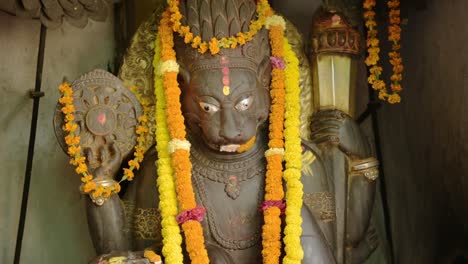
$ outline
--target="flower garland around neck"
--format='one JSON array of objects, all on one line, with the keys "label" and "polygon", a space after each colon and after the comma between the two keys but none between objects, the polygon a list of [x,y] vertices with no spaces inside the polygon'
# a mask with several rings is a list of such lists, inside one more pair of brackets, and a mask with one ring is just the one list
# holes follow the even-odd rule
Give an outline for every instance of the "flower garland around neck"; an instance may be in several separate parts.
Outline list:
[{"label": "flower garland around neck", "polygon": [[[159,32],[161,40],[161,71],[164,89],[164,99],[167,104],[165,105],[166,119],[170,140],[167,146],[174,175],[175,185],[178,204],[179,204],[180,212],[176,219],[183,229],[186,241],[186,249],[190,257],[191,263],[202,264],[209,263],[208,255],[205,244],[202,227],[200,222],[203,218],[205,211],[203,207],[197,206],[192,184],[192,165],[190,161],[190,144],[186,138],[186,131],[184,121],[181,110],[180,97],[181,91],[177,79],[178,71],[179,67],[176,61],[176,55],[174,50],[173,29],[171,25],[170,13],[169,9],[163,13],[158,32]],[[165,197],[160,198],[161,204],[166,202]]]},{"label": "flower garland around neck", "polygon": [[[61,94],[61,98],[59,98],[59,102],[62,106],[61,111],[64,115],[65,124],[62,129],[66,132],[65,142],[68,148],[67,152],[70,157],[70,164],[76,166],[75,172],[81,176],[82,185],[80,189],[84,194],[89,194],[94,202],[101,197],[105,200],[113,194],[120,192],[121,186],[116,182],[111,186],[105,186],[100,183],[96,184],[93,177],[88,170],[86,163],[86,158],[81,154],[82,150],[80,144],[80,136],[76,135],[75,133],[79,126],[74,122],[75,118],[75,110],[73,94],[73,90],[69,83],[64,83],[59,86],[59,90]],[[143,100],[139,98],[144,110],[144,114],[138,118],[139,124],[136,129],[137,136],[137,146],[135,147],[134,158],[128,161],[129,168],[123,168],[124,174],[120,182],[126,180],[131,181],[134,177],[133,169],[139,169],[146,149],[145,142],[149,132],[148,125],[151,119],[147,114],[150,110],[147,100]]]},{"label": "flower garland around neck", "polygon": [[252,40],[257,33],[265,24],[266,18],[272,15],[272,10],[267,0],[259,0],[256,8],[257,20],[251,21],[248,32],[239,32],[236,36],[232,36],[228,38],[224,38],[218,39],[214,37],[208,42],[203,41],[200,36],[195,36],[191,31],[190,26],[183,26],[181,22],[182,16],[179,9],[180,0],[169,0],[169,8],[171,15],[172,28],[175,33],[176,31],[186,44],[190,44],[193,48],[197,49],[202,54],[209,50],[213,56],[220,51],[220,48],[235,48],[239,45],[243,45]]},{"label": "flower garland around neck", "polygon": [[162,254],[164,255],[166,264],[178,264],[183,263],[183,257],[181,245],[182,241],[179,225],[176,219],[178,212],[177,196],[173,176],[174,172],[171,165],[171,159],[168,147],[170,139],[166,115],[166,103],[164,93],[161,64],[161,36],[158,34],[155,41],[155,52],[153,64],[154,68],[155,84],[154,82],[156,103],[155,107],[156,123],[157,124],[155,133],[156,141],[156,149],[158,154],[157,167],[157,183],[160,199],[164,201],[158,204],[161,214],[162,222],[161,220],[163,243]]},{"label": "flower garland around neck", "polygon": [[401,36],[401,30],[400,23],[401,23],[399,6],[401,2],[398,0],[391,0],[387,2],[389,9],[389,35],[388,40],[392,42],[392,51],[389,52],[390,62],[393,68],[393,73],[390,78],[391,82],[390,86],[392,93],[389,94],[385,83],[381,78],[383,69],[378,63],[380,59],[379,54],[380,50],[379,45],[379,41],[377,36],[378,32],[376,28],[377,24],[375,18],[377,13],[373,10],[376,4],[376,0],[364,0],[363,5],[365,10],[364,14],[365,24],[368,30],[367,33],[367,39],[368,55],[365,61],[366,65],[370,67],[368,81],[374,89],[379,91],[379,99],[386,101],[392,104],[401,102],[401,98],[399,94],[402,90],[402,86],[401,85],[403,68],[401,56],[399,51],[401,47],[399,43]]},{"label": "flower garland around neck", "polygon": [[[304,256],[300,242],[302,218],[299,211],[302,205],[302,185],[300,181],[301,155],[299,128],[299,116],[300,112],[298,75],[299,76],[298,60],[284,36],[285,22],[282,17],[270,15],[265,21],[269,31],[272,50],[271,62],[272,66],[271,101],[269,135],[269,148],[266,152],[267,165],[265,202],[261,205],[265,221],[262,231],[263,263],[279,263],[281,252],[281,213],[286,211],[286,224],[284,241],[286,254],[283,263],[299,264]],[[209,261],[205,246],[201,222],[205,213],[205,208],[196,205],[191,176],[190,145],[186,138],[186,130],[181,110],[180,97],[181,92],[177,80],[178,66],[174,49],[172,11],[170,6],[162,15],[155,51],[161,53],[156,55],[153,64],[161,70],[155,74],[157,123],[158,133],[167,138],[160,140],[157,147],[159,159],[165,159],[157,163],[168,165],[167,157],[170,156],[174,176],[173,179],[169,167],[165,168],[164,179],[158,178],[159,185],[166,181],[175,180],[175,189],[180,212],[175,218],[184,231],[187,250],[192,263],[208,263]],[[167,206],[173,208],[175,214],[173,190],[169,187],[171,194],[160,198],[161,210]],[[283,185],[283,177],[288,188],[286,199],[287,208],[285,209]],[[163,242],[181,240],[169,237],[180,235],[175,232],[165,237]],[[286,162],[286,169],[283,174],[283,158]],[[172,247],[179,252],[179,244]],[[166,259],[169,264],[181,262],[170,262]],[[165,256],[170,252],[162,252]]]}]

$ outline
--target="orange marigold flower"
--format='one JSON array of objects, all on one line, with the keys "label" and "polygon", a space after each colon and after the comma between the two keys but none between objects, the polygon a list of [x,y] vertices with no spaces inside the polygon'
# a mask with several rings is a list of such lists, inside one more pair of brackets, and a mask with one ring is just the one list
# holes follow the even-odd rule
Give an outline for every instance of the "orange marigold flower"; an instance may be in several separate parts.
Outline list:
[{"label": "orange marigold flower", "polygon": [[368,83],[371,84],[372,84],[377,80],[375,75],[374,74],[370,74],[368,77]]},{"label": "orange marigold flower", "polygon": [[136,134],[141,134],[146,133],[148,132],[148,128],[144,126],[138,126],[136,130]]},{"label": "orange marigold flower", "polygon": [[400,2],[397,0],[393,1],[388,1],[387,4],[389,8],[397,8],[399,6]]},{"label": "orange marigold flower", "polygon": [[74,100],[72,96],[64,96],[60,98],[59,99],[59,103],[63,104],[64,105],[73,103],[73,99]]},{"label": "orange marigold flower", "polygon": [[135,167],[138,171],[140,167],[140,164],[135,160],[129,160],[128,165],[131,167]]},{"label": "orange marigold flower", "polygon": [[376,5],[376,4],[375,0],[365,0],[363,3],[364,8],[366,9],[370,9]]},{"label": "orange marigold flower", "polygon": [[75,120],[75,116],[72,114],[67,114],[65,117],[65,121],[68,122],[74,121]]},{"label": "orange marigold flower", "polygon": [[384,100],[385,101],[388,96],[387,92],[384,90],[380,90],[378,96],[380,100]]},{"label": "orange marigold flower", "polygon": [[365,11],[364,14],[364,18],[366,18],[366,19],[375,17],[376,14],[375,11],[371,10],[367,10],[369,11]]},{"label": "orange marigold flower", "polygon": [[401,98],[399,94],[398,93],[394,93],[388,96],[388,102],[391,104],[393,104],[401,102]]},{"label": "orange marigold flower", "polygon": [[71,86],[67,83],[64,83],[59,86],[59,91],[63,94],[70,95],[72,94],[72,90]]},{"label": "orange marigold flower", "polygon": [[402,74],[394,74],[392,75],[391,75],[390,79],[394,82],[398,82],[402,80]]},{"label": "orange marigold flower", "polygon": [[203,54],[204,53],[208,50],[208,45],[207,43],[203,43],[199,45],[198,51]]},{"label": "orange marigold flower", "polygon": [[379,40],[376,38],[371,38],[367,39],[366,43],[368,47],[377,47],[379,44]]},{"label": "orange marigold flower", "polygon": [[86,164],[84,163],[80,163],[82,164],[79,164],[77,168],[75,170],[77,174],[81,174],[87,171],[88,169]]},{"label": "orange marigold flower", "polygon": [[193,33],[189,32],[185,34],[184,39],[184,43],[188,44],[189,43],[192,41],[193,37]]},{"label": "orange marigold flower", "polygon": [[218,40],[216,38],[212,38],[210,42],[209,43],[209,48],[212,55],[214,55],[218,53],[220,51],[219,44]]},{"label": "orange marigold flower", "polygon": [[373,84],[373,88],[376,90],[379,90],[385,88],[385,84],[384,81],[380,80],[376,80]]},{"label": "orange marigold flower", "polygon": [[365,22],[365,26],[369,28],[374,27],[378,26],[377,25],[377,23],[373,20],[368,20]]},{"label": "orange marigold flower", "polygon": [[74,132],[76,131],[78,127],[77,124],[71,123],[73,122],[69,122],[64,125],[66,126],[63,126],[63,130],[70,132]]},{"label": "orange marigold flower", "polygon": [[191,46],[194,48],[198,48],[200,45],[202,41],[200,36],[197,36],[193,38]]},{"label": "orange marigold flower", "polygon": [[381,68],[383,67],[378,66],[374,66],[370,68],[369,71],[372,74],[376,74],[378,76],[380,75],[383,69]]},{"label": "orange marigold flower", "polygon": [[104,188],[100,183],[97,188],[94,190],[93,195],[94,197],[98,197],[102,195],[104,191]]},{"label": "orange marigold flower", "polygon": [[402,91],[402,86],[398,83],[393,83],[389,86],[391,86],[391,90],[394,92],[398,93]]},{"label": "orange marigold flower", "polygon": [[108,198],[110,197],[112,193],[112,189],[109,187],[104,187],[104,189],[102,195],[104,198]]},{"label": "orange marigold flower", "polygon": [[62,113],[67,114],[72,113],[76,110],[75,109],[74,105],[67,105],[61,108]]},{"label": "orange marigold flower", "polygon": [[74,156],[76,154],[80,153],[81,149],[81,147],[79,146],[70,146],[68,149],[68,153],[70,156]]},{"label": "orange marigold flower", "polygon": [[121,185],[120,187],[119,183],[115,182],[117,183],[114,183],[114,191],[115,193],[119,193],[121,189]]},{"label": "orange marigold flower", "polygon": [[81,181],[84,183],[86,183],[92,180],[93,176],[88,174],[86,175],[81,177]]},{"label": "orange marigold flower", "polygon": [[86,183],[85,183],[83,187],[83,190],[81,190],[85,193],[89,193],[93,190],[95,189],[95,183],[91,181],[90,181]]},{"label": "orange marigold flower", "polygon": [[124,175],[125,175],[129,178],[126,178],[130,181],[132,181],[134,177],[134,175],[133,171],[127,168],[122,169],[124,170]]},{"label": "orange marigold flower", "polygon": [[65,141],[67,145],[75,145],[79,144],[80,140],[80,138],[81,137],[72,135],[68,135],[65,137]]},{"label": "orange marigold flower", "polygon": [[138,122],[148,122],[148,117],[145,115],[143,115],[138,118]]},{"label": "orange marigold flower", "polygon": [[403,65],[400,64],[398,65],[393,66],[393,70],[395,73],[399,73],[403,72],[404,68]]},{"label": "orange marigold flower", "polygon": [[70,164],[76,166],[77,166],[81,163],[84,163],[86,159],[87,158],[79,156],[74,158],[73,157],[70,161]]}]

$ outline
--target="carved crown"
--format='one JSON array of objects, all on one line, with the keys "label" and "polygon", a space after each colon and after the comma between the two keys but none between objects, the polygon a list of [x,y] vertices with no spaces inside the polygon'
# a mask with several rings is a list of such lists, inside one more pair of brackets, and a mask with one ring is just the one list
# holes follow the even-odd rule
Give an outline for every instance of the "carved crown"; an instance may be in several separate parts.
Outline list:
[{"label": "carved crown", "polygon": [[[183,17],[182,24],[190,26],[192,32],[195,36],[199,36],[205,41],[210,41],[212,37],[220,38],[234,36],[238,33],[248,31],[250,22],[256,18],[256,5],[254,0],[202,0],[200,1],[181,1],[180,10]],[[267,30],[261,29],[252,40],[241,46],[231,49],[223,49],[215,56],[208,53],[201,54],[189,45],[184,43],[182,39],[178,37],[175,38],[175,47],[179,63],[190,72],[204,69],[219,68],[226,66],[233,68],[245,68],[257,72],[259,67],[266,58],[270,57],[270,50]],[[221,64],[219,57],[229,57],[227,64]]]}]

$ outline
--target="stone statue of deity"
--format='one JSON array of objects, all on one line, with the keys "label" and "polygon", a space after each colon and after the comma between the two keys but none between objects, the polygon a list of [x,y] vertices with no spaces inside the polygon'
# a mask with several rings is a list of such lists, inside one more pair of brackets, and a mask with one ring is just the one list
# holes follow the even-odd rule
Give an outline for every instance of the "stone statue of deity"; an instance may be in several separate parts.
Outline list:
[{"label": "stone statue of deity", "polygon": [[[181,91],[181,104],[189,141],[193,188],[197,203],[207,210],[201,222],[205,244],[211,264],[235,264],[262,263],[262,235],[263,215],[259,208],[264,200],[266,164],[265,152],[268,148],[268,122],[270,109],[271,57],[271,49],[267,29],[261,28],[251,41],[230,49],[223,48],[216,54],[200,53],[174,34],[175,48],[179,70],[178,79]],[[302,40],[294,27],[288,22],[285,32],[300,62],[302,162],[303,205],[301,210],[302,232],[300,240],[304,253],[302,263],[326,264],[335,263],[363,263],[377,246],[377,234],[370,222],[373,205],[378,163],[372,156],[369,144],[350,114],[337,105],[312,105],[312,94],[316,104],[324,93],[319,87],[312,92],[311,77],[321,79],[310,72],[309,64],[302,50]],[[150,263],[142,258],[138,260],[139,251],[150,248],[161,255],[163,243],[161,231],[160,195],[156,186],[158,153],[152,145],[158,142],[150,141],[141,167],[122,195],[112,195],[105,201],[87,200],[87,213],[90,233],[98,256],[93,263],[102,263],[112,257],[123,256],[128,258],[126,263]],[[248,24],[257,17],[255,0],[210,0],[196,1],[184,0],[180,2],[181,25],[189,25],[194,35],[207,42],[215,38],[227,38],[249,30]],[[121,149],[129,142],[135,142],[135,136],[105,136],[114,132],[92,130],[97,123],[90,120],[95,116],[100,123],[111,121],[94,109],[84,104],[82,130],[102,138],[92,147],[83,147],[89,162],[88,166],[101,184],[113,183],[127,154]],[[136,86],[150,106],[154,106],[153,65],[154,43],[161,11],[157,12],[138,30],[126,55],[120,74],[121,79]],[[317,59],[325,48],[332,51],[358,52],[358,36],[346,24],[338,14],[327,13],[319,19],[322,31],[317,33],[314,46]],[[85,77],[81,85],[90,86],[94,79],[107,79],[112,81],[100,82],[102,86],[118,86],[116,80],[102,72],[95,72]],[[109,91],[111,100],[119,103],[106,105],[113,111],[124,109],[118,106],[130,101],[130,96]],[[115,130],[125,130],[127,120],[115,116]],[[238,153],[237,148],[253,140],[252,145],[246,152]],[[327,56],[311,66],[318,69]],[[83,94],[74,94],[77,103]],[[189,257],[185,256],[184,263],[190,263]],[[225,90],[227,74],[229,90]],[[135,113],[142,110],[136,105]],[[317,75],[328,73],[322,70]]]}]

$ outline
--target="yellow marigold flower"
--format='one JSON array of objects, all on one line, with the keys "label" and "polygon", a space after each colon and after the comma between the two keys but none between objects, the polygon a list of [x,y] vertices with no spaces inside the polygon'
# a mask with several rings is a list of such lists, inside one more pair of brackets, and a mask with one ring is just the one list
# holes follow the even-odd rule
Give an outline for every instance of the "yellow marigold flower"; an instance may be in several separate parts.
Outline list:
[{"label": "yellow marigold flower", "polygon": [[79,164],[77,168],[75,170],[77,174],[81,174],[87,171],[88,169],[86,164],[84,163],[80,163],[82,164]]},{"label": "yellow marigold flower", "polygon": [[212,38],[210,42],[209,43],[209,48],[212,55],[214,55],[218,53],[220,51],[219,44],[218,40],[216,38]]},{"label": "yellow marigold flower", "polygon": [[377,75],[378,76],[380,75],[383,69],[382,68],[382,67],[374,65],[375,66],[372,66],[369,70],[370,73],[373,74]]},{"label": "yellow marigold flower", "polygon": [[65,117],[65,121],[68,122],[74,121],[75,120],[75,116],[72,114],[67,114]]},{"label": "yellow marigold flower", "polygon": [[402,74],[394,74],[392,75],[391,75],[390,79],[394,82],[398,82],[402,80]]},{"label": "yellow marigold flower", "polygon": [[368,77],[368,82],[369,84],[373,84],[376,80],[376,76],[374,74],[370,74]]},{"label": "yellow marigold flower", "polygon": [[399,94],[395,93],[394,93],[388,96],[388,102],[391,104],[393,104],[401,102],[401,98]]},{"label": "yellow marigold flower", "polygon": [[244,45],[246,42],[245,35],[243,33],[239,32],[237,35],[238,42],[240,45]]},{"label": "yellow marigold flower", "polygon": [[138,171],[140,167],[140,165],[137,161],[133,160],[129,160],[128,165],[131,167],[135,167]]},{"label": "yellow marigold flower", "polygon": [[184,39],[184,43],[188,44],[189,43],[192,41],[193,37],[193,33],[189,32],[185,34]]},{"label": "yellow marigold flower", "polygon": [[112,189],[109,187],[104,187],[104,189],[102,195],[104,198],[108,198],[110,197],[112,193]]},{"label": "yellow marigold flower", "polygon": [[89,193],[93,190],[95,189],[95,183],[91,181],[90,181],[86,183],[85,183],[83,187],[83,192],[85,193]]},{"label": "yellow marigold flower", "polygon": [[403,65],[400,64],[398,65],[393,66],[393,70],[395,73],[399,73],[403,72],[404,68]]}]

